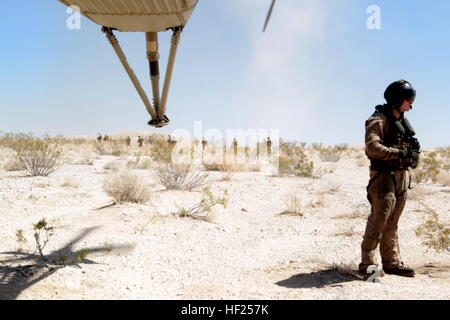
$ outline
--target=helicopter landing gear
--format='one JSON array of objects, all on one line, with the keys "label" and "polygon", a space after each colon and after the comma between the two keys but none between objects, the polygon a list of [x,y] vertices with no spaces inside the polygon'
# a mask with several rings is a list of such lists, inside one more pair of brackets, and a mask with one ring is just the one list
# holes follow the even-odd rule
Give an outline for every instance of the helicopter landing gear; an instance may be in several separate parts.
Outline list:
[{"label": "helicopter landing gear", "polygon": [[167,117],[165,114],[162,120],[158,119],[153,119],[148,122],[148,125],[158,128],[168,125],[170,121]]},{"label": "helicopter landing gear", "polygon": [[103,27],[102,29],[116,53],[138,93],[152,119],[147,123],[151,126],[159,128],[169,124],[170,121],[165,114],[167,100],[178,46],[183,26],[171,28],[173,33],[163,89],[161,98],[160,96],[159,83],[160,78],[159,71],[159,57],[157,32],[146,32],[147,53],[150,69],[150,78],[152,86],[154,108],[131,67],[128,62],[124,53],[120,46],[116,37],[113,33],[114,28]]}]

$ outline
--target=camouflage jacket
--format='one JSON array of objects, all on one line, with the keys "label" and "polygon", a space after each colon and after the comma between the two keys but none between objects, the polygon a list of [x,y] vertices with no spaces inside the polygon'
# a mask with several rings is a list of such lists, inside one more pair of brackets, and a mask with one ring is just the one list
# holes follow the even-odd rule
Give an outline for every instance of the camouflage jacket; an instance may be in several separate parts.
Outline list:
[{"label": "camouflage jacket", "polygon": [[390,160],[399,158],[399,148],[390,147],[386,144],[390,133],[390,122],[387,116],[383,113],[379,111],[375,111],[368,119],[365,124],[365,150],[366,154],[370,160]]}]

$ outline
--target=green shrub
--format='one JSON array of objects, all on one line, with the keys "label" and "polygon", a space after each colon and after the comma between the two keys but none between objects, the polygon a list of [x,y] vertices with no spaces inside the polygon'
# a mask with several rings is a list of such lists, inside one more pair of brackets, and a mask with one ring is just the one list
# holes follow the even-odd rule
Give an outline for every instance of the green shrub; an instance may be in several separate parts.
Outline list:
[{"label": "green shrub", "polygon": [[22,146],[25,141],[33,140],[34,139],[32,134],[30,133],[27,134],[23,133],[6,133],[0,132],[0,146],[7,148],[10,148],[16,151]]},{"label": "green shrub", "polygon": [[439,167],[439,163],[436,158],[437,154],[436,152],[432,152],[427,156],[423,156],[420,160],[419,165],[415,172],[415,179],[418,183],[431,181],[435,184],[437,175],[440,173]]},{"label": "green shrub", "polygon": [[33,228],[35,232],[34,237],[36,245],[36,251],[38,251],[42,259],[42,260],[46,261],[46,259],[43,253],[43,251],[53,233],[54,227],[50,227],[47,222],[45,218],[43,219],[42,219],[37,223],[33,225]]},{"label": "green shrub", "polygon": [[314,174],[314,163],[308,159],[303,149],[305,148],[306,143],[302,142],[292,141],[285,141],[280,138],[280,147],[279,168],[279,172],[293,174],[297,176],[308,177],[312,177]]},{"label": "green shrub", "polygon": [[223,195],[219,197],[214,196],[214,195],[209,188],[204,188],[201,201],[197,204],[193,206],[188,209],[183,208],[179,208],[179,210],[173,214],[182,217],[187,217],[210,222],[212,218],[211,216],[213,207],[217,205],[222,205],[225,209],[229,200],[228,195],[228,191],[226,190],[223,191]]},{"label": "green shrub", "polygon": [[423,206],[427,215],[426,219],[416,230],[416,235],[422,238],[422,244],[435,250],[438,251],[450,250],[450,227],[443,224],[439,222],[439,217],[436,211],[430,207],[422,203],[422,207]]}]

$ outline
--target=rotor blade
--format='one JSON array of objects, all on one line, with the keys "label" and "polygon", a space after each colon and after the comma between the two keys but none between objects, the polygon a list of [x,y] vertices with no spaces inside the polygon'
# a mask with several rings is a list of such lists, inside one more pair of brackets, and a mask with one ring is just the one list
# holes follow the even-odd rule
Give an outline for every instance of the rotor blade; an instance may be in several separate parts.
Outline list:
[{"label": "rotor blade", "polygon": [[273,0],[267,16],[266,19],[265,24],[263,30],[264,33],[266,29],[271,17],[272,13],[276,0]]}]

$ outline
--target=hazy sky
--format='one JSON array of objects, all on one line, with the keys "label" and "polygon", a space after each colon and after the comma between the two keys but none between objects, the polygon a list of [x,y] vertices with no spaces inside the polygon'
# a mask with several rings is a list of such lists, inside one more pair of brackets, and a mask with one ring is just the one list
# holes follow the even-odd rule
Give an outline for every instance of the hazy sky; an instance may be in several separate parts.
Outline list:
[{"label": "hazy sky", "polygon": [[[407,115],[424,147],[448,146],[450,134],[448,95],[450,91],[450,0],[278,0],[266,34],[261,31],[271,0],[201,0],[182,34],[167,109],[171,124],[163,129],[153,129],[146,124],[150,117],[99,26],[82,17],[80,30],[69,30],[66,26],[67,14],[66,7],[56,0],[16,0],[2,1],[0,15],[0,130],[6,131],[72,135],[111,133],[133,130],[149,130],[170,133],[179,128],[193,130],[195,121],[202,121],[204,129],[279,129],[281,137],[309,142],[361,144],[364,140],[364,122],[373,111],[375,105],[383,102],[383,91],[389,83],[404,78],[417,88],[417,97],[413,109]],[[135,72],[151,97],[144,33],[117,33],[118,38]],[[371,14],[366,12],[370,5],[377,5],[381,11],[381,30],[369,30],[366,23]],[[163,79],[169,45],[170,32],[160,34],[161,68]]]}]

